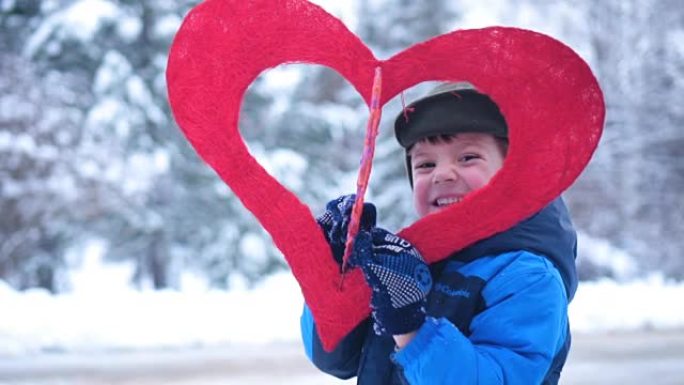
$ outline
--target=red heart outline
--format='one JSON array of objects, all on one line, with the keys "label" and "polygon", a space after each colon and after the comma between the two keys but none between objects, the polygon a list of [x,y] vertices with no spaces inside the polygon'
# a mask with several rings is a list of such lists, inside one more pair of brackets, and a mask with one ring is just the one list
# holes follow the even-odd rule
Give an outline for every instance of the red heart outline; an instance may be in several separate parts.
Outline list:
[{"label": "red heart outline", "polygon": [[368,315],[370,293],[359,271],[351,271],[345,279],[344,290],[340,291],[338,268],[309,208],[264,170],[250,154],[238,130],[238,118],[244,93],[261,72],[284,63],[309,63],[327,66],[344,76],[369,104],[375,66],[381,66],[383,71],[382,105],[405,89],[426,80],[468,80],[497,102],[509,125],[510,149],[503,168],[486,187],[470,195],[460,204],[419,220],[399,233],[416,245],[428,262],[439,261],[454,251],[508,228],[541,209],[571,185],[587,164],[599,141],[605,116],[603,97],[598,84],[587,64],[567,46],[547,36],[527,30],[501,27],[455,31],[413,46],[387,60],[379,60],[342,22],[319,7],[304,0],[207,0],[196,7],[187,15],[172,44],[167,71],[169,99],[176,121],[198,153],[219,175],[258,219],[283,253],[315,318],[324,347],[328,350]]}]

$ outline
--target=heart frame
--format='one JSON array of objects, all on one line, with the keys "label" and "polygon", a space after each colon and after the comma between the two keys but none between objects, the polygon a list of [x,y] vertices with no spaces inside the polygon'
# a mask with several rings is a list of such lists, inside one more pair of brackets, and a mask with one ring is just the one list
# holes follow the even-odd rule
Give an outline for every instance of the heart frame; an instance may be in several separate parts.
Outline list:
[{"label": "heart frame", "polygon": [[206,0],[191,10],[184,20],[171,45],[166,76],[169,99],[175,119],[189,141],[204,161],[210,165],[260,222],[284,255],[314,316],[324,348],[329,351],[351,330],[369,315],[370,292],[358,270],[349,271],[341,291],[338,267],[310,209],[291,192],[266,172],[250,153],[238,129],[239,112],[244,94],[249,86],[263,71],[284,63],[307,63],[323,65],[336,71],[351,83],[366,103],[370,103],[374,69],[381,66],[383,74],[383,91],[379,104],[384,105],[402,91],[423,81],[466,80],[491,97],[499,106],[508,124],[510,147],[503,167],[485,187],[469,195],[459,204],[418,220],[398,233],[414,244],[428,262],[433,263],[479,240],[507,229],[544,207],[574,182],[589,161],[600,139],[605,117],[605,107],[600,87],[589,66],[569,47],[546,35],[516,28],[498,27],[454,31],[415,45],[386,60],[379,60],[342,22],[319,7],[305,0]]}]

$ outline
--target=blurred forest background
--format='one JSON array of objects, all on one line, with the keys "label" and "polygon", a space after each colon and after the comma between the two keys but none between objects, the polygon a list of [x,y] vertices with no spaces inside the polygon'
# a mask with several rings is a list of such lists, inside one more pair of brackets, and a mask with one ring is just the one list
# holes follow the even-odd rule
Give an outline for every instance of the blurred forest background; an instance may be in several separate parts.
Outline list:
[{"label": "blurred forest background", "polygon": [[[236,277],[252,282],[288,266],[259,224],[208,166],[202,163],[175,125],[167,102],[165,70],[169,45],[185,14],[198,1],[176,0],[0,0],[0,278],[19,290],[40,287],[56,292],[69,290],[68,272],[80,263],[72,257],[92,239],[105,240],[108,261],[130,261],[137,267],[131,282],[141,287],[178,288],[181,271],[201,273],[214,287],[229,288]],[[632,255],[635,275],[658,271],[673,279],[684,279],[684,87],[684,3],[680,0],[586,0],[560,1],[344,0],[345,11],[339,14],[380,58],[387,58],[411,45],[451,30],[496,24],[519,26],[545,32],[567,43],[589,62],[603,87],[608,107],[607,123],[599,149],[585,173],[565,195],[579,230],[589,239]],[[263,73],[251,87],[243,103],[241,130],[253,153],[277,177],[316,212],[337,195],[353,191],[368,110],[354,90],[335,72],[318,66],[288,65]],[[382,225],[396,230],[414,221],[400,147],[394,143],[391,123],[401,104],[395,100],[385,108],[368,199],[378,205]],[[581,278],[622,277],[611,264],[580,254]],[[406,91],[408,101],[426,90],[427,83]]]}]

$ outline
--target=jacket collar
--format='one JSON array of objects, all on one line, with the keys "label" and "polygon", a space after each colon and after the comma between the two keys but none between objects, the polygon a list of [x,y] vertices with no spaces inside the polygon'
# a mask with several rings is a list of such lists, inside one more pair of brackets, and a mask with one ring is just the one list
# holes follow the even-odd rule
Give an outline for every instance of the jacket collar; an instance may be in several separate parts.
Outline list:
[{"label": "jacket collar", "polygon": [[563,280],[569,301],[574,297],[578,282],[575,262],[577,245],[577,236],[564,201],[559,197],[537,213],[517,224],[510,229],[487,238],[451,255],[448,259],[469,262],[482,257],[496,255],[513,251],[525,250],[548,258],[556,267],[559,271]]}]

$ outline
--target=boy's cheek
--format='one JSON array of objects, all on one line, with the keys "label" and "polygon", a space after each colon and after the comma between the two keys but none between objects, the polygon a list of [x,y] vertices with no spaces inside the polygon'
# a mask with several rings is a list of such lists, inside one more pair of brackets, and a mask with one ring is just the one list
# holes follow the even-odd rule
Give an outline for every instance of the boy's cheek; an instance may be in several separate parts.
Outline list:
[{"label": "boy's cheek", "polygon": [[412,196],[414,208],[419,216],[420,217],[427,215],[429,209],[429,205],[427,202],[427,190],[425,186],[425,182],[419,179],[419,180],[414,179],[414,187],[412,192]]}]

